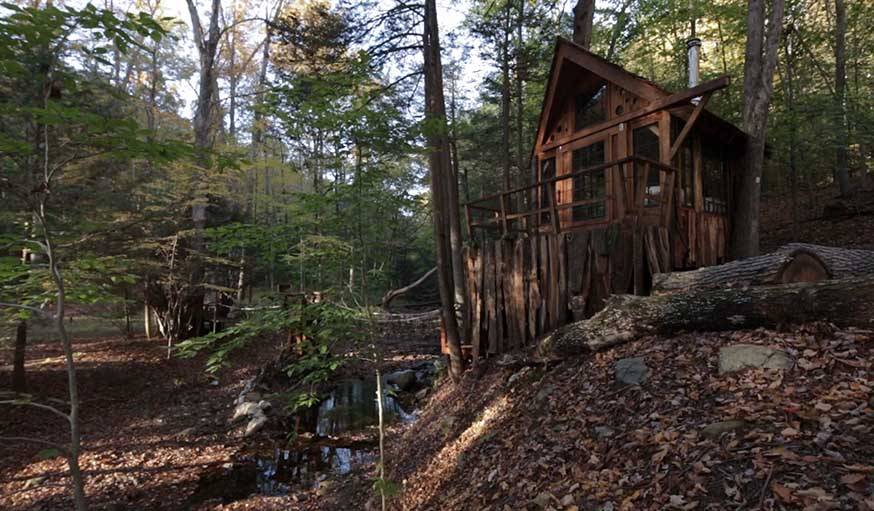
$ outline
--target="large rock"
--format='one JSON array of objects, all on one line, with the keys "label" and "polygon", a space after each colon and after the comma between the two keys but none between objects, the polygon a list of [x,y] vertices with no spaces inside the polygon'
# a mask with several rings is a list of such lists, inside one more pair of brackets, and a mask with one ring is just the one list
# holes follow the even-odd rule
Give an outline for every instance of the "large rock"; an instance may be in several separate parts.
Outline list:
[{"label": "large rock", "polygon": [[748,424],[743,420],[736,420],[729,420],[712,423],[704,427],[701,432],[703,436],[714,439],[719,437],[724,433],[729,433],[738,431],[744,428]]},{"label": "large rock", "polygon": [[648,377],[648,368],[645,363],[644,358],[640,357],[620,359],[615,364],[616,381],[626,385],[640,385],[646,381]]},{"label": "large rock", "polygon": [[248,437],[259,431],[263,428],[267,421],[267,417],[259,408],[257,413],[254,414],[248,423],[243,436]]},{"label": "large rock", "polygon": [[415,371],[408,369],[405,370],[397,371],[386,375],[385,379],[386,383],[395,385],[400,389],[406,391],[416,384],[416,375]]},{"label": "large rock", "polygon": [[749,344],[737,344],[721,348],[719,354],[719,375],[749,368],[788,369],[792,363],[790,357],[783,351],[765,346]]},{"label": "large rock", "polygon": [[261,408],[257,402],[244,402],[236,406],[230,422],[236,422],[241,419],[248,418],[258,413],[263,413]]}]

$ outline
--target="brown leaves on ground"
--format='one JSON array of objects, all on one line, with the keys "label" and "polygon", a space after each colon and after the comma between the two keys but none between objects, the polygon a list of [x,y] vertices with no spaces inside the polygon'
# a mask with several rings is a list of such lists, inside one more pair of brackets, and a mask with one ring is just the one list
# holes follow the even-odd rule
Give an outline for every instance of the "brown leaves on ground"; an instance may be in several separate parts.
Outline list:
[{"label": "brown leaves on ground", "polygon": [[[874,374],[872,370],[874,333],[835,329],[827,325],[810,325],[787,332],[761,330],[715,334],[690,333],[669,339],[651,337],[587,358],[567,361],[555,368],[491,369],[481,378],[438,390],[420,420],[399,439],[390,439],[392,477],[406,485],[394,506],[404,509],[473,509],[492,510],[527,509],[584,510],[739,509],[874,510]],[[717,363],[720,347],[737,343],[762,344],[787,351],[797,363],[789,370],[749,370],[718,376]],[[651,377],[641,386],[622,387],[615,383],[613,365],[619,358],[644,356]],[[716,435],[701,434],[707,426]]]}]

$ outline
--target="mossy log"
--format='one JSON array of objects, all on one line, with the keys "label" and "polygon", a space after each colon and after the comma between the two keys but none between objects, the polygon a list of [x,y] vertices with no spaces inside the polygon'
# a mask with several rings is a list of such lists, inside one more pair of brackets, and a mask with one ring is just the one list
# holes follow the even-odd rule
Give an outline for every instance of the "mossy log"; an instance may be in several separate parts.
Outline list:
[{"label": "mossy log", "polygon": [[606,348],[650,334],[669,335],[684,331],[718,331],[776,326],[820,320],[828,321],[842,327],[852,326],[866,328],[874,328],[874,275],[864,276],[814,282],[731,288],[694,288],[684,292],[649,296],[615,295],[608,300],[605,308],[590,319],[573,323],[560,328],[544,338],[539,347],[541,357],[567,356]]}]

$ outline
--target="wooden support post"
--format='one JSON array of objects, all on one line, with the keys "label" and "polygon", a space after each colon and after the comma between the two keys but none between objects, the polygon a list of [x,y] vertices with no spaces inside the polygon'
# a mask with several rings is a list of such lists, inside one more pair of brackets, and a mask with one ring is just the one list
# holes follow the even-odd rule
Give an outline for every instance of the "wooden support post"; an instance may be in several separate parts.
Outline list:
[{"label": "wooden support post", "polygon": [[635,200],[638,218],[643,214],[643,209],[646,203],[647,183],[650,170],[650,165],[648,162],[644,162],[642,166],[643,171],[638,180]]},{"label": "wooden support post", "polygon": [[560,233],[560,220],[558,216],[558,210],[556,204],[557,199],[556,196],[556,182],[554,181],[547,185],[549,190],[547,194],[548,200],[549,200],[550,214],[553,231],[556,235]]},{"label": "wooden support post", "polygon": [[508,235],[507,214],[508,216],[507,208],[506,193],[500,193],[500,208],[502,235],[503,237],[507,237]]},{"label": "wooden support post", "polygon": [[471,215],[471,208],[469,204],[465,204],[465,212],[466,222],[467,236],[469,241],[473,240],[472,222]]},{"label": "wooden support post", "polygon": [[673,160],[673,159],[688,135],[700,115],[703,111],[712,94],[712,91],[703,95],[684,125],[681,131],[673,143],[670,150],[669,161]]}]

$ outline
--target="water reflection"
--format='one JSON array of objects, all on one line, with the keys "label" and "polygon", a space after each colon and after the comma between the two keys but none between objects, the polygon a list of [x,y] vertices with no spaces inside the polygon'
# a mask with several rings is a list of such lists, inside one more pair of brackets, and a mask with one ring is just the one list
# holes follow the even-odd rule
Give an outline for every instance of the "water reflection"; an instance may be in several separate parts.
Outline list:
[{"label": "water reflection", "polygon": [[296,486],[312,487],[331,475],[344,475],[356,468],[372,461],[375,456],[373,450],[326,446],[313,446],[303,450],[277,450],[272,458],[262,457],[255,459],[256,472],[256,492],[265,495],[281,495],[289,493],[290,489]]},{"label": "water reflection", "polygon": [[[376,398],[376,380],[346,380],[338,384],[329,397],[322,401],[318,410],[318,417],[315,432],[317,436],[336,436],[342,433],[366,428],[378,424],[378,406]],[[385,421],[390,422],[399,418],[403,420],[410,420],[411,416],[403,411],[395,398],[384,387],[383,392],[383,404]]]}]

